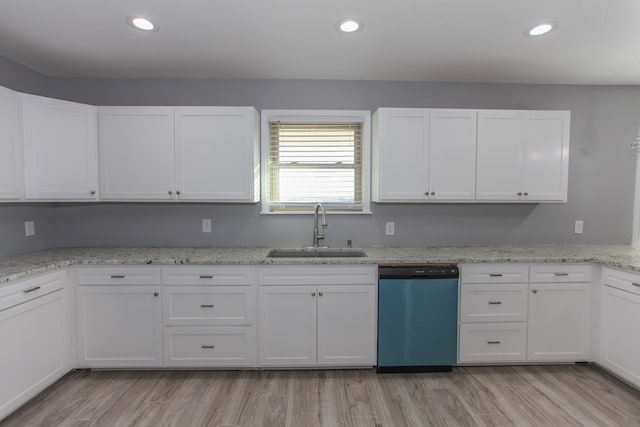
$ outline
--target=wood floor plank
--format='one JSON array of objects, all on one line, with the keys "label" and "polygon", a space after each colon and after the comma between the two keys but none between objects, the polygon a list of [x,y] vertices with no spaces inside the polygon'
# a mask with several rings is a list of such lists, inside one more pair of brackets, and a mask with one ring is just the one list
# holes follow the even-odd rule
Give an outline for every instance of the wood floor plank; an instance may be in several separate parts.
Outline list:
[{"label": "wood floor plank", "polygon": [[215,426],[220,427],[339,427],[470,426],[583,426],[640,427],[640,392],[592,365],[543,365],[538,366],[484,367],[458,367],[451,373],[425,374],[377,374],[372,370],[248,371],[80,371],[69,374],[0,423],[0,427],[185,427]]}]

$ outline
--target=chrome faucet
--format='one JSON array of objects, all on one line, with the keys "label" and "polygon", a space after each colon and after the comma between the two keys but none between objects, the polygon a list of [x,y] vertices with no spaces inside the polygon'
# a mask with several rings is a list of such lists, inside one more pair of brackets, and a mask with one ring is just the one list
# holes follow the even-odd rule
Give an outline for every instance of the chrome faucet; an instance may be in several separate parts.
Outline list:
[{"label": "chrome faucet", "polygon": [[318,220],[320,211],[322,219],[321,225],[323,228],[327,226],[326,214],[325,209],[322,203],[318,203],[315,208],[314,220],[313,239],[313,247],[318,249],[319,245],[319,240],[323,240],[325,237],[322,231],[324,229],[319,228]]}]

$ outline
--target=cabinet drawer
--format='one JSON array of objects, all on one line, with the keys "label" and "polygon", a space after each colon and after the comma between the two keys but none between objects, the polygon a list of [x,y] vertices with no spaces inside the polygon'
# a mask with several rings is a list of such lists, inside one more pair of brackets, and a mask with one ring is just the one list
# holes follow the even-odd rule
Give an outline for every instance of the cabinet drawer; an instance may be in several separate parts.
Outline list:
[{"label": "cabinet drawer", "polygon": [[592,269],[590,265],[560,264],[542,264],[538,265],[532,265],[530,268],[530,282],[537,283],[550,283],[573,282],[590,282],[592,277]]},{"label": "cabinet drawer", "polygon": [[377,284],[377,266],[355,266],[351,265],[339,266],[315,265],[306,265],[302,266],[267,266],[258,268],[258,281],[259,285],[322,285],[331,284],[348,285]]},{"label": "cabinet drawer", "polygon": [[482,362],[486,363],[497,362],[520,361],[525,360],[526,354],[526,323],[505,323],[483,324],[462,324],[460,327],[460,337],[459,360],[461,363],[466,362]]},{"label": "cabinet drawer", "polygon": [[165,325],[203,325],[207,326],[224,325],[252,325],[254,315],[254,287],[222,286],[211,287],[189,286],[170,286],[164,288],[163,297],[163,313]]},{"label": "cabinet drawer", "polygon": [[205,327],[165,327],[164,332],[164,348],[165,366],[174,367],[217,367],[240,366],[253,366],[256,362],[256,356],[253,327],[231,327],[227,328]]},{"label": "cabinet drawer", "polygon": [[76,279],[78,285],[161,285],[161,276],[159,267],[138,266],[111,266],[109,267],[95,267],[85,268],[81,267],[76,269]]},{"label": "cabinet drawer", "polygon": [[640,273],[636,273],[636,274],[624,271],[616,270],[608,268],[602,268],[602,282],[606,285],[636,294],[640,295]]},{"label": "cabinet drawer", "polygon": [[460,322],[515,322],[527,320],[527,284],[471,284],[461,287],[461,295]]},{"label": "cabinet drawer", "polygon": [[255,283],[255,268],[244,266],[226,266],[200,267],[185,266],[181,267],[162,267],[162,280],[164,285],[251,285]]},{"label": "cabinet drawer", "polygon": [[50,293],[63,288],[66,284],[67,278],[65,271],[58,271],[22,281],[10,285],[6,285],[0,288],[0,310],[2,310]]},{"label": "cabinet drawer", "polygon": [[528,282],[529,276],[529,266],[526,264],[465,264],[460,267],[461,275],[461,283],[521,283]]}]

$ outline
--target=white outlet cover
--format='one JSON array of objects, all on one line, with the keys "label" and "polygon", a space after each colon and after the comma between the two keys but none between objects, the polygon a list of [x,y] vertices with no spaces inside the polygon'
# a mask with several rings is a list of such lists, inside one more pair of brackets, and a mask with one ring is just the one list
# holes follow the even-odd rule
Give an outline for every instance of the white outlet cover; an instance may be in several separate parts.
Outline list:
[{"label": "white outlet cover", "polygon": [[385,234],[388,235],[395,235],[395,222],[386,222],[385,225]]},{"label": "white outlet cover", "polygon": [[583,234],[584,226],[584,221],[582,220],[576,220],[574,226],[574,234]]},{"label": "white outlet cover", "polygon": [[202,219],[202,232],[205,233],[211,233],[211,219]]},{"label": "white outlet cover", "polygon": [[25,221],[25,235],[28,236],[34,236],[35,234],[35,222],[33,221]]}]

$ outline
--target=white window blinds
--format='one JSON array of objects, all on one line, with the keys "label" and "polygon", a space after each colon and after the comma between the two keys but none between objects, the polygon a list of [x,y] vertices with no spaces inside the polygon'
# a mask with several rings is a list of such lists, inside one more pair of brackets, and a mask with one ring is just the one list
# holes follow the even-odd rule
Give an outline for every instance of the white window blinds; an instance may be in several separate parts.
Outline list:
[{"label": "white window blinds", "polygon": [[344,123],[311,122],[305,123],[269,122],[269,144],[268,165],[269,183],[268,194],[270,212],[311,210],[317,203],[322,202],[327,209],[335,211],[363,211],[363,126],[362,122]]}]

